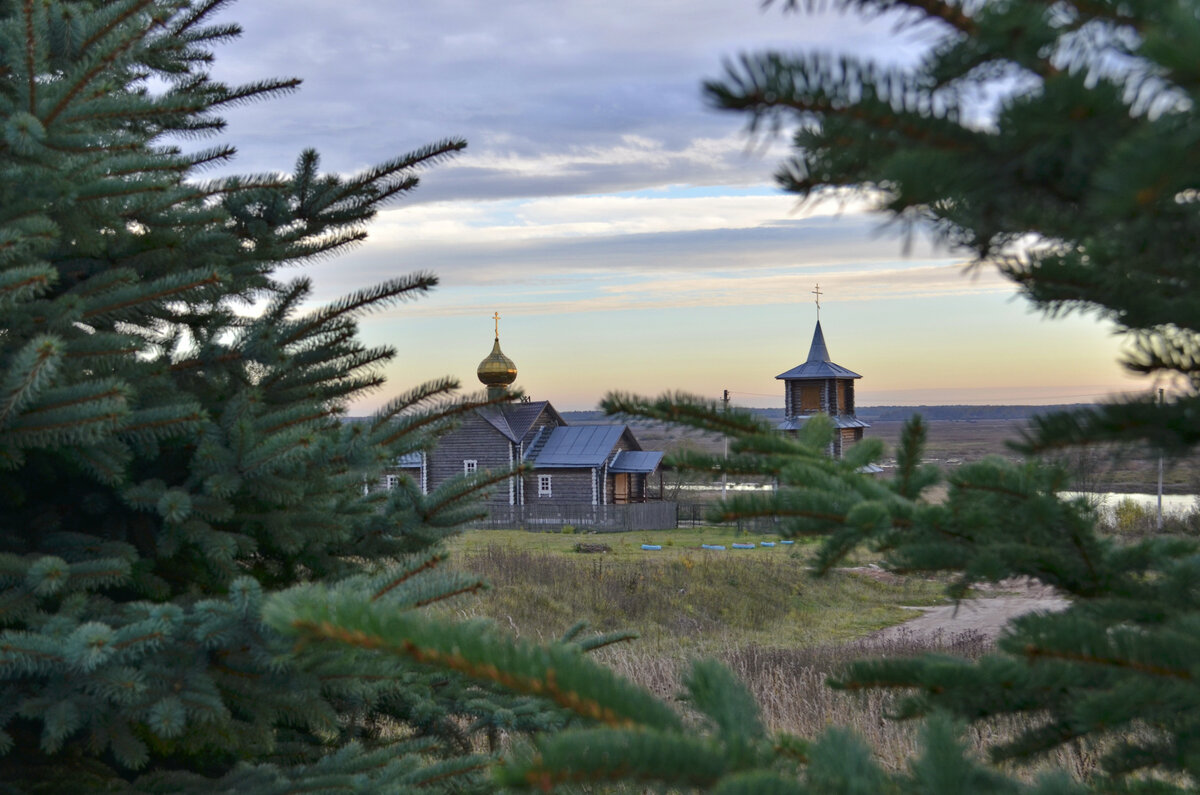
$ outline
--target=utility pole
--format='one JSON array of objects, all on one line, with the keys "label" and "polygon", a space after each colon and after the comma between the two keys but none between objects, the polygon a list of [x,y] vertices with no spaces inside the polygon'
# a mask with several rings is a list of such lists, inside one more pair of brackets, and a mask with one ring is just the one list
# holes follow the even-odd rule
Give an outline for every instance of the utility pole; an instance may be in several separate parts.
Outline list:
[{"label": "utility pole", "polygon": [[[1163,525],[1163,512],[1162,508],[1163,488],[1163,478],[1164,460],[1161,451],[1158,460],[1157,502],[1157,530],[1161,532]],[[1158,388],[1158,401],[1160,408],[1164,405],[1164,388]]]},{"label": "utility pole", "polygon": [[[722,498],[726,499],[728,486],[727,479],[727,463],[722,467]],[[729,409],[729,389],[723,390],[723,412],[727,414]],[[728,454],[728,436],[724,437],[724,457],[727,462]]]}]

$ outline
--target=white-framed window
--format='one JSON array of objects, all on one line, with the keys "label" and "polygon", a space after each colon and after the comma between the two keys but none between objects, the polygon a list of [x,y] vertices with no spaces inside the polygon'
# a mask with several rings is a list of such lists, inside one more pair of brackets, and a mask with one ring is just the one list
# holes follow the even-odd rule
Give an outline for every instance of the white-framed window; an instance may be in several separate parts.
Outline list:
[{"label": "white-framed window", "polygon": [[552,497],[552,475],[538,475],[538,497]]},{"label": "white-framed window", "polygon": [[478,466],[477,460],[473,459],[464,459],[463,464],[463,471],[465,475],[472,475],[476,473]]},{"label": "white-framed window", "polygon": [[399,485],[399,475],[391,474],[387,474],[385,480],[385,485],[387,490],[392,490]]}]

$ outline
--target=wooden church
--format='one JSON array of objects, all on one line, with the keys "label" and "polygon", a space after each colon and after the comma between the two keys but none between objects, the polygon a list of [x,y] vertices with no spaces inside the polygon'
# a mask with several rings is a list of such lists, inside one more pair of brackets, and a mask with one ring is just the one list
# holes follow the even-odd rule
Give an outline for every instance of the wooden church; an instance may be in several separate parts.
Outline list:
[{"label": "wooden church", "polygon": [[[511,477],[489,495],[490,503],[499,506],[564,505],[605,505],[635,503],[661,498],[662,488],[649,488],[655,474],[659,473],[663,452],[643,450],[631,430],[626,425],[606,424],[569,425],[548,401],[522,401],[483,407],[470,412],[457,428],[441,437],[432,451],[404,456],[384,481],[389,488],[401,474],[410,476],[426,494],[450,478],[479,471],[509,469],[522,462],[530,468],[524,475]],[[503,398],[517,378],[516,364],[501,351],[497,316],[495,338],[491,353],[480,362],[476,373],[491,399]]]},{"label": "wooden church", "polygon": [[813,414],[822,413],[830,416],[837,431],[830,452],[836,457],[841,457],[845,449],[863,438],[864,430],[871,426],[855,416],[855,381],[863,376],[831,361],[824,337],[819,315],[820,286],[812,292],[817,295],[818,316],[807,358],[804,362],[775,377],[784,382],[785,418],[777,427],[784,432],[796,432]]}]

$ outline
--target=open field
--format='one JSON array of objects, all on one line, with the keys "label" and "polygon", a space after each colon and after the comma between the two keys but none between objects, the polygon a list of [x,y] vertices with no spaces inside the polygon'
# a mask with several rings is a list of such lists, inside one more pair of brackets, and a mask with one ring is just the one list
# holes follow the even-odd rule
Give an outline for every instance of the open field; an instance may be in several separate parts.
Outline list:
[{"label": "open field", "polygon": [[[891,694],[875,691],[845,693],[831,689],[826,682],[852,660],[879,655],[894,657],[935,652],[976,659],[991,648],[990,637],[1014,611],[1061,608],[1065,602],[1035,582],[1023,592],[994,589],[979,595],[991,598],[953,610],[943,595],[943,582],[917,577],[898,577],[873,567],[868,553],[857,554],[847,568],[816,579],[809,568],[816,541],[799,539],[792,545],[733,551],[733,541],[780,540],[773,536],[746,535],[729,526],[618,534],[530,533],[515,531],[471,531],[450,542],[455,566],[479,574],[494,586],[480,598],[445,607],[465,617],[489,617],[505,632],[549,642],[582,619],[597,633],[631,630],[641,637],[596,651],[596,659],[668,701],[675,701],[689,659],[711,656],[726,663],[754,694],[769,728],[812,738],[831,726],[847,727],[865,738],[883,766],[900,770],[920,748],[920,724],[890,720]],[[993,454],[1018,459],[1005,444],[1018,438],[1024,420],[930,421],[926,459],[949,469]],[[1128,455],[1121,458],[1093,456],[1084,473],[1092,491],[1152,491],[1157,460]],[[1084,780],[1096,770],[1099,748],[1076,743],[1028,766],[1009,770],[1027,781],[1051,766]],[[719,453],[723,441],[678,428],[647,427],[636,430],[645,447],[671,451],[684,445]],[[1023,725],[1015,718],[970,726],[963,736],[981,757]],[[1153,515],[1135,507],[1112,515],[1107,532],[1134,538],[1153,532]],[[1200,465],[1186,460],[1166,470],[1167,492],[1194,493],[1200,490]],[[880,419],[869,432],[894,450],[903,422]],[[988,625],[980,631],[959,632],[964,612]],[[680,491],[675,498],[700,501],[714,498],[715,492]],[[607,545],[605,552],[578,552],[578,544]],[[1199,517],[1193,512],[1180,532],[1194,532]],[[702,551],[700,544],[725,544],[725,552]],[[936,608],[913,624],[914,608]],[[661,545],[661,551],[642,551],[642,543]]]},{"label": "open field", "polygon": [[[1015,461],[1021,456],[1008,448],[1008,443],[1019,439],[1027,423],[1023,420],[967,420],[963,421],[932,421],[928,423],[927,460],[950,467],[978,460],[989,455],[1000,455]],[[1153,493],[1156,489],[1158,458],[1140,451],[1097,451],[1075,456],[1068,464],[1079,471],[1080,491]],[[1164,493],[1187,494],[1200,493],[1200,459],[1194,457],[1177,461],[1167,461],[1164,471]],[[891,452],[898,443],[903,423],[899,421],[876,421],[867,432],[868,437],[880,438]]]},{"label": "open field", "polygon": [[[463,609],[472,615],[485,615],[519,634],[547,640],[558,636],[580,619],[600,631],[631,630],[641,635],[641,648],[692,654],[752,645],[793,648],[816,646],[855,639],[913,616],[901,606],[944,604],[941,583],[917,578],[880,577],[842,570],[815,579],[808,568],[811,547],[801,546],[718,551],[699,550],[699,543],[730,544],[735,538],[730,528],[581,536],[481,530],[470,532],[452,546],[455,567],[483,576],[493,587],[480,601]],[[607,553],[583,554],[572,551],[577,543],[603,543],[613,550]],[[644,542],[663,544],[662,551],[644,552],[639,546]]]},{"label": "open field", "polygon": [[[927,420],[928,434],[925,459],[949,468],[996,454],[1017,461],[1020,456],[1009,449],[1008,442],[1017,441],[1028,422],[1020,419],[977,420]],[[1157,480],[1157,458],[1140,452],[1091,451],[1080,462],[1080,491],[1153,493]],[[684,428],[656,426],[639,426],[636,430],[639,440],[648,449],[660,449],[670,452],[686,447],[720,454],[723,444],[720,438],[708,436]],[[1164,492],[1170,494],[1200,494],[1200,458],[1192,457],[1178,461],[1168,461],[1164,475]],[[885,443],[887,450],[881,464],[886,466],[893,462],[903,422],[898,420],[876,420],[866,432],[867,438],[878,438]]]},{"label": "open field", "polygon": [[[545,642],[556,638],[579,620],[588,621],[592,632],[636,631],[640,638],[597,650],[596,659],[667,700],[675,700],[686,661],[699,656],[714,657],[728,664],[756,696],[768,727],[812,738],[830,726],[848,726],[868,740],[883,765],[898,769],[918,750],[920,725],[887,719],[889,695],[876,692],[849,694],[829,689],[825,680],[851,660],[872,655],[905,656],[934,651],[972,658],[982,655],[990,645],[983,635],[972,633],[935,636],[880,630],[914,616],[911,606],[947,605],[941,582],[916,577],[900,578],[866,566],[814,578],[808,566],[813,543],[713,553],[696,548],[702,543],[726,544],[749,539],[728,528],[699,528],[618,535],[586,535],[479,530],[467,532],[449,542],[454,566],[483,576],[493,587],[482,596],[440,607],[464,617],[489,617],[504,631]],[[1083,777],[1093,766],[1093,754],[1075,747],[1056,754],[1051,761]],[[1002,724],[969,728],[967,736],[978,750],[1008,732]],[[573,550],[577,544],[607,544],[612,552],[583,554]],[[642,552],[641,543],[662,544],[662,551]]]},{"label": "open field", "polygon": [[[738,533],[734,527],[703,527],[601,534],[577,534],[569,532],[531,532],[516,530],[468,530],[453,541],[454,552],[468,558],[495,551],[571,555],[579,543],[600,543],[610,547],[606,559],[674,560],[699,553],[702,544],[729,545],[735,542],[757,542],[778,540],[779,536],[757,535],[750,537]],[[808,554],[818,543],[816,539],[797,539],[793,545],[744,551],[750,555],[775,557],[786,556],[790,559],[807,560]],[[663,549],[650,554],[640,549],[642,544],[662,545]],[[742,551],[726,550],[735,555]]]}]

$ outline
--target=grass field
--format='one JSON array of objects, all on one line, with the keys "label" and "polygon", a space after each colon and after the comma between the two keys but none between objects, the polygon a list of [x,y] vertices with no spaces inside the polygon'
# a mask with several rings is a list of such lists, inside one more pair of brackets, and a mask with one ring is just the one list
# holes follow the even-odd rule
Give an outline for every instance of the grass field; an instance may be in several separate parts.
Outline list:
[{"label": "grass field", "polygon": [[[932,641],[903,638],[882,645],[866,637],[874,630],[898,623],[913,614],[906,607],[944,603],[943,583],[921,578],[899,578],[865,565],[815,578],[809,566],[814,543],[720,552],[701,551],[700,543],[721,544],[770,538],[738,536],[733,528],[698,528],[621,535],[540,533],[484,530],[469,531],[449,542],[454,566],[483,576],[493,587],[482,595],[439,607],[460,617],[488,617],[503,631],[542,642],[554,640],[580,620],[588,621],[591,632],[634,631],[641,637],[595,651],[598,660],[671,702],[680,690],[680,674],[690,658],[714,657],[726,663],[756,695],[768,727],[812,737],[832,725],[850,727],[868,740],[882,764],[898,770],[918,750],[920,725],[887,719],[889,696],[876,692],[850,694],[831,690],[824,681],[851,660],[873,655],[904,656],[934,651],[977,658],[988,646],[977,636],[946,637]],[[1084,777],[1093,766],[1094,758],[1085,748],[1070,748],[1048,760]],[[978,750],[1009,732],[1003,723],[969,728],[968,737]],[[578,544],[608,544],[611,552],[581,553],[574,550]],[[663,545],[661,551],[642,551],[642,542]]]},{"label": "grass field", "polygon": [[[888,719],[890,696],[880,692],[841,693],[826,686],[826,679],[851,660],[880,655],[892,657],[936,652],[975,658],[990,648],[981,637],[969,635],[923,639],[910,636],[880,644],[870,633],[913,616],[911,608],[944,603],[943,583],[929,579],[893,576],[871,566],[865,553],[853,558],[849,568],[816,579],[810,565],[816,542],[799,540],[794,544],[734,551],[733,542],[779,541],[775,537],[742,535],[734,528],[704,527],[607,535],[480,530],[466,532],[449,543],[454,565],[482,576],[493,587],[480,597],[439,608],[466,617],[489,617],[504,631],[535,640],[552,641],[582,619],[595,632],[634,631],[640,638],[595,651],[598,660],[665,699],[675,702],[686,661],[701,656],[723,660],[754,693],[769,727],[812,738],[831,725],[849,727],[866,739],[883,765],[898,770],[918,751],[920,725]],[[949,469],[995,454],[1017,459],[1006,443],[1019,437],[1022,420],[931,421],[925,459]],[[1099,455],[1089,462],[1087,491],[1153,491],[1157,460],[1128,454],[1118,457]],[[1096,769],[1097,749],[1077,743],[1014,773],[1027,780],[1048,767],[1061,768],[1084,780]],[[722,442],[680,428],[638,429],[644,447],[672,451],[684,446],[718,452]],[[1167,493],[1200,492],[1200,465],[1191,459],[1168,466],[1165,482]],[[1012,734],[1018,719],[971,726],[965,737],[979,754]],[[1134,537],[1151,531],[1150,514],[1125,517],[1118,510],[1113,532]],[[894,449],[903,423],[880,421],[868,433]],[[674,496],[703,502],[716,493],[680,492]],[[607,546],[604,552],[578,552],[579,544]],[[725,545],[725,552],[705,551],[701,544]],[[1200,516],[1192,515],[1187,528],[1200,525]],[[641,544],[660,545],[660,550],[644,551]]]},{"label": "grass field", "polygon": [[[482,530],[467,532],[452,545],[455,567],[483,576],[493,589],[466,612],[486,616],[518,633],[546,639],[557,637],[577,621],[585,620],[598,631],[629,630],[639,633],[641,647],[687,655],[749,645],[790,648],[812,647],[851,640],[911,616],[902,606],[938,604],[944,601],[941,583],[917,578],[897,579],[872,569],[834,572],[823,578],[813,577],[808,565],[812,547],[802,543],[749,550],[706,551],[700,543],[731,545],[734,541],[769,540],[766,536],[739,537],[729,528],[701,528],[625,534],[581,535]],[[585,554],[573,551],[578,544],[606,544],[612,552]],[[659,551],[642,551],[642,543],[662,545]]]}]

